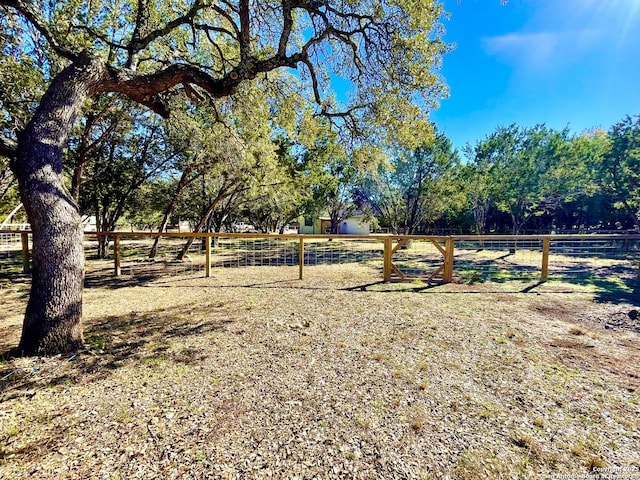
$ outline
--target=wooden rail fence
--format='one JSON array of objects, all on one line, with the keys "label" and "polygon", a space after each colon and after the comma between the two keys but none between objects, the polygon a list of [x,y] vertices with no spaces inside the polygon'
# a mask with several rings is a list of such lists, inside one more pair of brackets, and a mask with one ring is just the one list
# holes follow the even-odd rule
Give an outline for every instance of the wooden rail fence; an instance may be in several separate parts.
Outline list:
[{"label": "wooden rail fence", "polygon": [[[332,240],[337,239],[341,241],[360,240],[379,242],[383,244],[382,255],[383,264],[382,279],[386,282],[412,280],[418,278],[429,281],[452,282],[454,278],[454,268],[456,256],[456,246],[464,245],[468,251],[471,245],[476,245],[479,251],[492,242],[496,242],[503,246],[508,244],[514,251],[518,245],[540,245],[534,249],[541,253],[538,267],[540,274],[539,281],[547,281],[549,274],[549,260],[553,245],[578,245],[565,250],[578,250],[582,244],[594,244],[607,245],[606,242],[615,242],[630,251],[632,245],[637,245],[631,255],[637,268],[637,278],[640,278],[640,264],[637,253],[640,242],[640,235],[533,235],[511,236],[502,235],[486,236],[424,236],[418,235],[412,236],[379,234],[369,235],[310,235],[288,234],[280,235],[217,233],[196,233],[114,232],[98,233],[88,232],[85,237],[107,236],[113,243],[113,260],[114,274],[119,277],[122,273],[122,240],[136,238],[206,238],[204,273],[207,278],[212,274],[212,239],[229,239],[282,240],[297,241],[298,278],[302,279],[304,274],[306,242],[314,240]],[[407,248],[413,242],[431,243],[441,256],[441,260],[436,262],[435,270],[427,274],[413,274],[405,270],[397,258],[402,250]],[[28,273],[30,268],[29,231],[3,230],[0,234],[8,234],[20,237],[23,271]]]}]

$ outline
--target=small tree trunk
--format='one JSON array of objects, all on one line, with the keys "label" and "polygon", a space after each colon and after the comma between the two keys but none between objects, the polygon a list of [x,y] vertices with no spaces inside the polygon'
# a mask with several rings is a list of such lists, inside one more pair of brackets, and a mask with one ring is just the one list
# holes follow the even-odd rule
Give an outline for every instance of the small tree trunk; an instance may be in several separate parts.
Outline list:
[{"label": "small tree trunk", "polygon": [[[515,215],[512,215],[512,225],[513,223],[512,234],[515,236],[519,235],[520,225]],[[513,255],[514,254],[516,253],[517,249],[517,240],[514,240],[513,244],[510,246],[509,250],[509,254]]]},{"label": "small tree trunk", "polygon": [[87,157],[82,153],[79,157],[73,173],[71,187],[71,195],[75,202],[78,203],[80,196],[80,190],[84,173],[84,169],[87,162]]},{"label": "small tree trunk", "polygon": [[640,230],[640,210],[636,211],[632,208],[626,199],[625,198],[622,202],[624,209],[628,216],[632,221],[635,228]]},{"label": "small tree trunk", "polygon": [[[187,167],[183,172],[177,186],[170,203],[165,210],[163,218],[158,228],[158,232],[162,233],[165,231],[171,216],[177,207],[180,196],[185,187],[197,177],[190,177],[193,167]],[[149,254],[149,259],[154,259],[157,254],[160,240],[160,236],[156,236],[154,240],[152,247]]]},{"label": "small tree trunk", "polygon": [[[220,233],[225,222],[227,218],[227,214],[224,214],[213,219],[213,232]],[[220,237],[218,236],[213,237],[212,247],[215,249],[219,247]]]},{"label": "small tree trunk", "polygon": [[99,236],[98,237],[98,258],[103,259],[104,259],[108,258],[109,244],[109,239],[107,235],[101,235]]},{"label": "small tree trunk", "polygon": [[[194,233],[201,232],[213,214],[214,211],[221,201],[229,195],[229,191],[234,185],[233,183],[220,189],[216,197],[204,212],[201,219],[194,229]],[[176,258],[178,260],[183,260],[192,244],[195,237],[189,237],[185,244]]]},{"label": "small tree trunk", "polygon": [[330,221],[330,234],[338,234],[339,232],[339,219],[335,218],[336,217],[331,216]]}]

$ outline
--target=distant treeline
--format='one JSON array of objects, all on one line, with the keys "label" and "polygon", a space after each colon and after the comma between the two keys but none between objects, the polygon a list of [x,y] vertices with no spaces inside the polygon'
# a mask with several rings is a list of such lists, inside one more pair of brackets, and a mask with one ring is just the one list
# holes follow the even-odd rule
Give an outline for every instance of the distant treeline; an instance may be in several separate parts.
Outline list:
[{"label": "distant treeline", "polygon": [[[237,113],[232,127],[218,123],[207,113],[179,117],[167,124],[114,99],[105,99],[82,121],[66,154],[68,186],[84,215],[96,216],[98,229],[106,231],[129,224],[141,229],[163,230],[177,221],[188,221],[193,229],[208,231],[232,230],[234,222],[245,221],[264,232],[278,231],[300,219],[324,215],[331,219],[332,231],[348,216],[361,215],[375,227],[406,234],[429,233],[540,233],[578,231],[624,231],[640,229],[640,116],[627,116],[607,130],[595,129],[578,134],[551,129],[543,124],[532,127],[513,125],[497,128],[493,133],[458,152],[436,126],[432,141],[413,151],[395,149],[366,156],[366,147],[350,151],[330,129],[318,129],[304,145],[290,137],[280,128],[270,127],[266,118],[252,117],[250,111]],[[0,164],[0,221],[19,203],[16,185],[5,162]],[[15,221],[23,220],[18,212]]]}]

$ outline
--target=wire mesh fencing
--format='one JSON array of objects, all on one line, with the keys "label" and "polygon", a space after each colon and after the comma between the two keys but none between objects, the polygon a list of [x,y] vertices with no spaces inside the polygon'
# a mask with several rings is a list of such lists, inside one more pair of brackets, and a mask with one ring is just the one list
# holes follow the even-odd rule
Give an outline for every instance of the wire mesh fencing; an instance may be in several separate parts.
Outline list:
[{"label": "wire mesh fencing", "polygon": [[491,238],[487,239],[477,238],[462,238],[455,241],[454,271],[458,279],[470,283],[481,281],[533,280],[540,279],[542,267],[543,240],[536,238],[521,239],[513,238]]},{"label": "wire mesh fencing", "polygon": [[596,238],[563,238],[552,240],[550,246],[549,269],[551,275],[560,278],[576,281],[591,279],[593,280],[606,279],[613,281],[626,281],[639,278],[640,274],[640,240],[631,238],[618,238],[612,237]]},{"label": "wire mesh fencing", "polygon": [[381,241],[364,237],[360,239],[343,239],[335,238],[317,238],[304,241],[304,267],[310,267],[324,265],[341,265],[353,263],[368,264],[381,270],[384,250],[384,245]]},{"label": "wire mesh fencing", "polygon": [[[462,237],[456,238],[455,253],[455,272],[459,279],[470,282],[478,281],[535,280],[561,280],[571,282],[581,282],[592,281],[599,278],[614,282],[627,282],[638,279],[640,264],[640,239],[636,236],[618,237],[612,236],[606,237],[588,236],[504,237],[472,238]],[[548,246],[545,253],[545,238]]]},{"label": "wire mesh fencing", "polygon": [[298,262],[298,249],[297,242],[284,238],[237,238],[215,237],[212,248],[211,262],[212,268],[223,268],[296,266]]},{"label": "wire mesh fencing", "polygon": [[[207,271],[207,255],[211,271],[229,268],[274,267],[295,267],[287,275],[295,279],[305,270],[316,266],[345,265],[351,263],[369,264],[375,268],[382,268],[384,244],[373,238],[350,239],[328,238],[306,238],[295,235],[236,235],[230,236],[209,234],[200,236],[163,235],[158,242],[156,252],[151,255],[156,235],[128,233],[118,233],[117,244],[114,235],[110,236],[106,257],[113,261],[117,255],[117,275],[149,278],[164,275],[180,275],[188,273],[201,273]],[[99,248],[95,244],[86,246],[87,259],[100,262]],[[208,254],[206,241],[210,241],[210,249]]]},{"label": "wire mesh fencing", "polygon": [[[1,231],[0,234],[0,274],[22,273],[25,270],[23,252],[24,247],[23,242],[24,235],[20,232]],[[28,251],[31,249],[30,236],[27,236],[28,240],[28,249],[26,254],[28,255]]]},{"label": "wire mesh fencing", "polygon": [[[101,246],[95,234],[85,237],[85,249],[88,268],[94,276],[127,276],[132,279],[149,279],[170,275],[205,275],[228,268],[291,267],[279,270],[285,278],[302,278],[303,267],[307,275],[323,275],[319,268],[315,274],[312,267],[356,264],[365,265],[372,275],[380,275],[373,279],[442,281],[448,279],[465,283],[518,280],[531,281],[554,279],[575,282],[604,281],[618,283],[640,282],[640,235],[616,236],[612,235],[508,236],[408,237],[381,235],[359,236],[351,235],[321,236],[236,234],[164,234],[160,235],[140,232],[108,233]],[[31,237],[30,232],[4,232],[0,233],[0,274],[18,273],[24,270],[31,246],[25,239]]]},{"label": "wire mesh fencing", "polygon": [[[171,275],[179,275],[199,273],[203,272],[205,268],[205,262],[204,247],[201,239],[190,237],[163,237],[158,241],[155,252],[152,254],[154,246],[155,237],[144,235],[127,234],[118,236],[118,240],[113,236],[108,237],[107,259],[113,262],[117,254],[118,268],[117,275],[137,277],[142,277],[146,279]],[[97,254],[98,250],[96,239],[96,246],[92,248],[97,258],[102,256]]]}]

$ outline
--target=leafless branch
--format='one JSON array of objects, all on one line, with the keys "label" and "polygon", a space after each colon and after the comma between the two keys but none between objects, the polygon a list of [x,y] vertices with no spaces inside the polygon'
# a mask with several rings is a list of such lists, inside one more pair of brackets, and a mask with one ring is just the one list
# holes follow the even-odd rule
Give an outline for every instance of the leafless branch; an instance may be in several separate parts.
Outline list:
[{"label": "leafless branch", "polygon": [[333,125],[336,119],[343,121],[351,132],[356,136],[362,136],[363,133],[359,127],[359,123],[356,115],[357,111],[367,108],[365,105],[358,105],[342,112],[331,112],[325,107],[322,108],[321,112],[314,116],[321,116],[327,118]]}]

